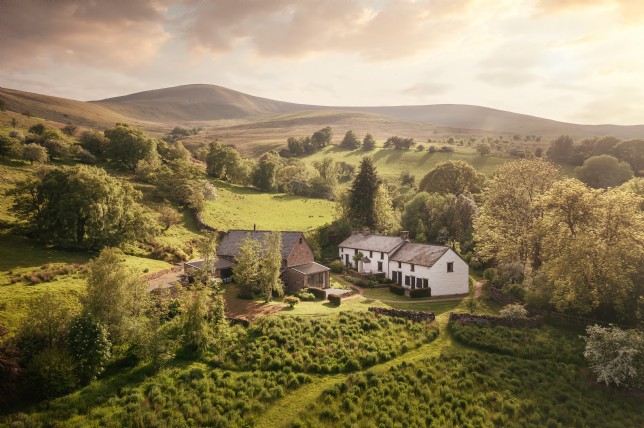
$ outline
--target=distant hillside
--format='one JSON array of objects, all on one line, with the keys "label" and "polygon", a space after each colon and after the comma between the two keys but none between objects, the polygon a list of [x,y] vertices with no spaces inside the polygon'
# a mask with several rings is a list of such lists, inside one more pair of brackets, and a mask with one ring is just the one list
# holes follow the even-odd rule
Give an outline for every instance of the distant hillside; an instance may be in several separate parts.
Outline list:
[{"label": "distant hillside", "polygon": [[[190,123],[202,126],[213,135],[250,131],[256,137],[246,140],[260,142],[269,139],[283,140],[290,135],[303,135],[314,131],[313,126],[338,126],[337,133],[351,128],[360,133],[371,132],[385,138],[389,135],[410,136],[421,140],[442,136],[446,134],[480,136],[504,134],[539,135],[547,138],[567,134],[577,139],[591,136],[610,135],[622,138],[644,138],[644,125],[627,126],[611,125],[579,125],[477,106],[451,104],[416,106],[342,107],[296,104],[257,97],[215,85],[195,84],[148,91],[91,102],[84,102],[0,88],[0,98],[4,99],[9,110],[19,113],[28,110],[35,116],[63,123],[70,121],[78,125],[99,128],[111,126],[117,122],[130,122],[156,134],[165,132],[176,125]],[[267,136],[258,136],[267,129]]]}]

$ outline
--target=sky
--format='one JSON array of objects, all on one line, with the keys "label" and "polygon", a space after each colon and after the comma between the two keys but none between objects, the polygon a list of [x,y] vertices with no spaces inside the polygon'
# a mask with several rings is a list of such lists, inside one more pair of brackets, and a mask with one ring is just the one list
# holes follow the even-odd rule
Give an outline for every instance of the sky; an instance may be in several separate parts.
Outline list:
[{"label": "sky", "polygon": [[644,0],[213,0],[0,0],[0,86],[79,100],[96,100],[140,91],[196,83],[214,84],[262,97],[305,104],[356,106],[438,104],[472,104],[576,123],[644,124]]}]

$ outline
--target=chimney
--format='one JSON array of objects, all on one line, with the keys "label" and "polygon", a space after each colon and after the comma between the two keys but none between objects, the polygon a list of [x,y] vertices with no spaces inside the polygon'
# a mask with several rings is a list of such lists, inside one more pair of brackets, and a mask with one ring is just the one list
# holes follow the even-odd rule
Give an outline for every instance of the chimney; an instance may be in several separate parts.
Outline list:
[{"label": "chimney", "polygon": [[256,231],[256,224],[253,225],[253,230]]},{"label": "chimney", "polygon": [[400,234],[401,239],[404,241],[408,241],[409,239],[409,231],[401,231]]},{"label": "chimney", "polygon": [[368,228],[363,228],[363,235],[365,235],[365,236],[370,234],[370,229]]},{"label": "chimney", "polygon": [[358,229],[354,228],[353,230],[352,228],[352,235],[355,235],[359,233]]}]

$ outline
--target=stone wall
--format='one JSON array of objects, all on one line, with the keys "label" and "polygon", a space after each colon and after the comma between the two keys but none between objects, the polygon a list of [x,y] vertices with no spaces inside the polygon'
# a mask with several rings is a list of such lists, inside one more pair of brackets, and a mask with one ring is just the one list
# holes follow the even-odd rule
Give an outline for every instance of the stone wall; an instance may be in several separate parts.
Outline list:
[{"label": "stone wall", "polygon": [[529,318],[510,318],[485,315],[480,315],[457,313],[450,313],[449,322],[457,322],[463,324],[472,324],[482,326],[494,326],[517,327],[524,327],[533,328],[543,325],[544,320],[544,316],[537,316]]},{"label": "stone wall", "polygon": [[310,263],[314,261],[314,254],[303,235],[301,238],[301,243],[298,242],[288,256],[287,262],[287,266],[295,266]]},{"label": "stone wall", "polygon": [[388,308],[370,307],[368,310],[378,315],[383,315],[407,319],[418,322],[425,321],[435,321],[435,313],[430,313],[418,311],[414,311],[394,309]]}]

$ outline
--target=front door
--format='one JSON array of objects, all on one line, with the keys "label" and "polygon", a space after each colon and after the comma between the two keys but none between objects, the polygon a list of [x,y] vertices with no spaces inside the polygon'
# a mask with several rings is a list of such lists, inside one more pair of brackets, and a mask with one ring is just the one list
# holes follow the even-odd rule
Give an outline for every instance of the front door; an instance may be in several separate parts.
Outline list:
[{"label": "front door", "polygon": [[413,276],[411,276],[410,280],[411,288],[414,289],[416,288],[416,278]]},{"label": "front door", "polygon": [[349,256],[348,254],[345,254],[345,263],[347,267],[350,267]]},{"label": "front door", "polygon": [[403,276],[401,271],[398,271],[398,283],[401,287],[403,283]]}]

